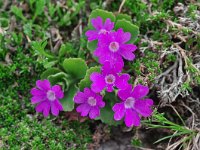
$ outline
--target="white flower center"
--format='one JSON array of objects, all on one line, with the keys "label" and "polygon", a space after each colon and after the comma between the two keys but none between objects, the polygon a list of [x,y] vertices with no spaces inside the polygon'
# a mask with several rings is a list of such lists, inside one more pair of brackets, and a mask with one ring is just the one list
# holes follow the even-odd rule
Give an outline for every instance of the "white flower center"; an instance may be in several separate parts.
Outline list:
[{"label": "white flower center", "polygon": [[135,99],[132,97],[128,97],[130,98],[127,98],[124,104],[125,108],[133,108],[135,103]]},{"label": "white flower center", "polygon": [[54,91],[50,90],[47,92],[47,97],[49,101],[54,101],[56,98]]},{"label": "white flower center", "polygon": [[90,106],[95,106],[96,104],[96,99],[93,97],[89,97],[87,101]]},{"label": "white flower center", "polygon": [[119,43],[117,42],[111,42],[109,45],[109,47],[110,51],[115,52],[119,50]]},{"label": "white flower center", "polygon": [[108,31],[104,29],[102,29],[97,33],[100,34],[104,34],[108,33]]},{"label": "white flower center", "polygon": [[116,79],[114,75],[112,74],[110,74],[105,77],[105,82],[108,84],[114,84]]}]

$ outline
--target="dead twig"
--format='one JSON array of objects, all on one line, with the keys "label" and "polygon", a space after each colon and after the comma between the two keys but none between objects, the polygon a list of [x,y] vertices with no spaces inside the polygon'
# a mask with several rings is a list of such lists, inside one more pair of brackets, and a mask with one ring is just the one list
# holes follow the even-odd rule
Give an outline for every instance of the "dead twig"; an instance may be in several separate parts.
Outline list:
[{"label": "dead twig", "polygon": [[121,13],[122,8],[126,1],[127,0],[122,0],[122,1],[119,8],[118,13]]}]

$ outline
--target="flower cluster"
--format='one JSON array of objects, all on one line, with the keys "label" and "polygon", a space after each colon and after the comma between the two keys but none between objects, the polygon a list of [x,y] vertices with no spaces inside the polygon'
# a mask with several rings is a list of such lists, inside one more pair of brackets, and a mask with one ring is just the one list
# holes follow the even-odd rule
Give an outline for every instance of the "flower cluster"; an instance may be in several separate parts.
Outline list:
[{"label": "flower cluster", "polygon": [[134,60],[135,56],[133,52],[138,48],[133,44],[126,43],[131,39],[131,34],[128,32],[124,32],[122,28],[121,28],[116,31],[113,30],[114,24],[110,19],[106,19],[104,23],[102,17],[98,17],[90,20],[95,30],[89,30],[85,33],[89,41],[98,40],[97,48],[94,52],[94,56],[97,56],[100,64],[102,64],[101,72],[93,72],[90,77],[90,79],[92,82],[91,86],[91,90],[87,88],[84,89],[84,92],[78,92],[74,99],[75,103],[80,104],[77,108],[77,111],[81,113],[81,116],[86,116],[89,112],[89,117],[92,119],[100,115],[100,108],[104,107],[104,103],[100,94],[104,89],[108,92],[112,92],[115,88],[119,89],[117,94],[121,101],[120,103],[116,103],[113,107],[114,114],[114,118],[116,121],[121,120],[125,115],[125,119],[124,119],[126,126],[130,127],[134,125],[135,126],[140,126],[140,116],[149,117],[152,113],[151,106],[153,105],[153,101],[150,99],[143,99],[148,94],[149,90],[147,86],[138,85],[133,89],[131,85],[128,82],[130,78],[130,74],[122,73],[122,71],[124,64],[123,58],[130,61]]},{"label": "flower cluster", "polygon": [[[136,45],[129,43],[131,37],[131,33],[125,31],[121,28],[114,30],[114,23],[108,17],[105,21],[99,16],[90,20],[94,30],[88,30],[86,34],[88,41],[93,42],[91,41],[97,40],[97,46],[93,54],[97,57],[101,66],[100,72],[93,72],[90,76],[91,84],[91,88],[85,88],[82,92],[80,91],[75,94],[73,101],[77,104],[76,111],[82,116],[89,116],[90,119],[94,119],[100,116],[101,109],[106,105],[103,99],[103,93],[108,92],[112,92],[116,89],[119,102],[115,103],[111,111],[115,112],[114,113],[114,120],[118,121],[124,118],[125,125],[129,127],[136,126],[140,126],[140,117],[149,117],[152,113],[152,108],[153,102],[151,99],[145,98],[149,91],[149,87],[138,84],[134,87],[129,83],[130,75],[126,73],[122,73],[124,65],[124,59],[130,61],[134,60],[135,56],[133,52],[137,49]],[[59,111],[63,111],[63,107],[60,101],[64,97],[64,93],[60,85],[56,85],[52,86],[48,80],[38,80],[36,83],[36,87],[31,90],[32,97],[31,100],[32,104],[37,104],[36,111],[42,113],[46,118],[50,112],[55,116],[59,115]]]},{"label": "flower cluster", "polygon": [[103,25],[103,21],[101,17],[97,17],[96,19],[92,19],[91,22],[95,30],[90,30],[86,32],[86,36],[87,36],[89,41],[98,40],[98,45],[94,53],[94,55],[98,57],[101,64],[103,64],[107,61],[108,61],[113,65],[118,62],[121,62],[119,63],[123,64],[123,58],[130,61],[134,59],[135,57],[136,56],[132,53],[138,48],[133,44],[129,44],[127,43],[131,38],[131,34],[128,32],[124,32],[122,28],[121,28],[116,31],[111,30],[114,28],[114,23],[109,20],[111,19],[106,19],[105,23]]}]

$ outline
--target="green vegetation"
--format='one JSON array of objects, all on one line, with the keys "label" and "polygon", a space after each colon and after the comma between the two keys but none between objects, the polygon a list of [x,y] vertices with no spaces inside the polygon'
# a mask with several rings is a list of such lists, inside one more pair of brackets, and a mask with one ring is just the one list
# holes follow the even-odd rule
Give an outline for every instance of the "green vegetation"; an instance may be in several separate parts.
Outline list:
[{"label": "green vegetation", "polygon": [[[35,2],[33,0],[28,3],[22,0],[23,7],[20,3],[14,4],[9,3],[7,7],[10,11],[1,10],[0,17],[0,88],[1,92],[0,97],[1,101],[0,102],[0,148],[7,149],[29,149],[30,147],[34,149],[86,149],[88,143],[92,142],[91,132],[89,128],[88,122],[82,123],[76,122],[78,121],[69,122],[63,113],[58,118],[52,117],[45,118],[41,115],[36,114],[34,107],[30,102],[30,96],[29,92],[46,67],[52,66],[56,64],[51,56],[58,51],[53,51],[49,44],[51,42],[59,42],[51,39],[52,33],[50,31],[56,23],[60,30],[64,26],[70,26],[72,23],[71,29],[77,22],[77,16],[80,10],[84,5],[84,1],[77,3],[71,1],[66,5],[70,8],[64,8],[60,5],[47,1],[40,0]],[[61,47],[61,52],[58,54],[64,56],[70,56],[77,55],[77,51],[72,50],[72,44],[64,42]],[[65,41],[71,31],[66,29],[62,34],[66,34],[63,40]],[[43,55],[50,56],[50,59],[46,60]],[[0,2],[0,9],[3,9],[3,4]],[[48,11],[44,13],[44,12],[47,7]],[[26,11],[24,7],[28,9]],[[38,53],[39,49],[41,53]],[[72,11],[67,11],[69,9]]]},{"label": "green vegetation", "polygon": [[[92,56],[90,47],[95,45],[87,45],[87,41],[84,33],[88,29],[87,24],[91,11],[98,8],[107,10],[117,14],[122,1],[117,1],[91,0],[89,4],[84,0],[70,0],[57,2],[49,0],[32,0],[28,1],[22,0],[14,2],[6,0],[0,2],[0,105],[0,149],[84,149],[92,142],[93,132],[90,127],[91,123],[89,120],[83,123],[76,121],[69,121],[67,116],[64,112],[57,118],[51,116],[46,118],[35,112],[34,107],[30,102],[30,96],[29,91],[35,85],[35,81],[47,75],[41,73],[45,71],[44,70],[62,65],[65,58],[74,57],[78,57],[85,60],[89,67],[97,65],[96,60]],[[136,54],[137,59],[132,62],[125,62],[125,70],[133,76],[134,80],[139,83],[146,84],[153,87],[152,99],[155,99],[155,107],[161,108],[157,104],[164,103],[165,97],[161,94],[170,88],[175,83],[181,82],[172,89],[165,95],[176,94],[177,88],[180,89],[179,98],[175,99],[174,106],[183,118],[176,123],[172,122],[180,116],[173,116],[173,113],[165,111],[166,117],[162,114],[156,113],[151,120],[147,120],[144,124],[152,128],[163,128],[168,130],[171,134],[157,141],[160,142],[165,142],[171,138],[175,143],[177,139],[181,141],[181,145],[184,149],[187,143],[191,143],[190,148],[194,146],[191,141],[197,134],[197,128],[190,128],[190,125],[184,124],[191,116],[190,108],[192,108],[192,115],[200,115],[198,106],[194,101],[190,102],[190,98],[197,99],[200,82],[199,59],[200,40],[198,18],[200,6],[195,3],[186,4],[184,0],[151,0],[145,4],[143,0],[126,0],[120,12],[132,16],[132,22],[139,27],[139,38],[134,42],[138,47]],[[90,85],[84,84],[89,82],[90,70],[78,85],[82,88]],[[137,138],[133,138],[131,142],[133,146],[138,147],[143,145],[143,141]],[[185,98],[183,102],[189,106],[183,107],[181,98]],[[105,122],[111,121],[108,118],[104,118]],[[166,73],[174,65],[174,69]],[[178,75],[177,70],[183,72]],[[99,70],[99,68],[93,68],[93,70]],[[158,75],[165,73],[162,77]],[[166,103],[172,103],[172,101],[167,101]],[[178,2],[184,5],[177,5]],[[176,76],[177,81],[172,76]]]}]

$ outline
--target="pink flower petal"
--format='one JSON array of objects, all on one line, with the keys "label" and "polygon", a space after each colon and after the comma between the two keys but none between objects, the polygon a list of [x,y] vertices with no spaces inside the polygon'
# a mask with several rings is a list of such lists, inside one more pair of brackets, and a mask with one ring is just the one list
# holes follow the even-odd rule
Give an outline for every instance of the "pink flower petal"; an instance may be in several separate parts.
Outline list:
[{"label": "pink flower petal", "polygon": [[132,87],[133,86],[129,85],[125,88],[127,89],[121,90],[118,91],[118,96],[124,101],[129,97],[131,96],[132,88]]},{"label": "pink flower petal", "polygon": [[119,111],[115,112],[114,116],[114,120],[119,121],[120,120],[124,117],[125,113],[124,111],[122,112]]},{"label": "pink flower petal", "polygon": [[128,42],[131,38],[131,33],[127,32],[124,32],[122,28],[118,29],[115,33],[116,41],[122,44],[123,43],[124,43]]},{"label": "pink flower petal", "polygon": [[46,101],[44,102],[42,102],[37,105],[36,108],[35,107],[36,112],[42,112],[45,106]]},{"label": "pink flower petal", "polygon": [[122,103],[116,103],[112,108],[113,111],[115,112],[123,110],[125,110],[124,103],[125,102],[120,102]]},{"label": "pink flower petal", "polygon": [[140,118],[136,111],[135,111],[131,109],[127,109],[125,115],[125,123],[127,127],[132,127],[134,125],[135,126],[139,126],[140,124]]},{"label": "pink flower petal", "polygon": [[52,102],[51,105],[51,112],[54,116],[58,116],[59,112],[59,110],[56,104],[54,103],[56,102]]},{"label": "pink flower petal", "polygon": [[103,108],[105,106],[105,102],[103,101],[102,96],[98,95],[96,95],[95,99],[96,97],[98,107]]},{"label": "pink flower petal", "polygon": [[137,48],[135,45],[131,44],[124,44],[120,46],[120,51],[119,52],[123,57],[125,59],[130,61],[134,59],[135,57],[135,56],[132,52],[136,50]]},{"label": "pink flower petal", "polygon": [[[97,47],[94,52],[94,54],[93,52],[94,56],[98,57],[102,57],[105,53],[107,53],[108,50],[105,49],[107,48]],[[105,59],[104,61],[106,61]]]},{"label": "pink flower petal", "polygon": [[131,38],[131,33],[127,32],[125,32],[122,36],[122,42],[124,43],[128,42]]},{"label": "pink flower petal", "polygon": [[87,101],[87,97],[83,92],[79,92],[75,95],[74,100],[74,102],[78,104],[85,103],[86,99]]},{"label": "pink flower petal", "polygon": [[100,34],[98,40],[98,47],[102,47],[100,48],[105,49],[106,46],[108,49],[109,44],[113,41],[113,33],[111,32],[108,34]]},{"label": "pink flower petal", "polygon": [[48,103],[46,107],[43,109],[43,113],[44,117],[48,117],[50,110],[50,103]]},{"label": "pink flower petal", "polygon": [[55,100],[54,103],[57,108],[61,111],[63,111],[63,107],[60,101],[59,100]]},{"label": "pink flower petal", "polygon": [[50,88],[51,86],[49,81],[45,79],[46,80],[37,80],[36,82],[36,86],[41,90],[47,91],[51,89]]},{"label": "pink flower petal", "polygon": [[80,104],[76,109],[77,112],[81,113],[81,116],[87,116],[91,108],[87,103],[83,103],[85,104]]},{"label": "pink flower petal", "polygon": [[103,74],[104,75],[108,75],[106,74],[110,73],[110,71],[112,68],[110,63],[107,59],[107,61],[105,61],[103,65],[101,70]]},{"label": "pink flower petal", "polygon": [[118,121],[119,120],[120,120],[124,117],[125,113],[125,109],[123,101],[122,103],[117,103],[113,106],[112,110],[115,112],[114,115],[114,119]]},{"label": "pink flower petal", "polygon": [[115,74],[121,72],[124,64],[120,62],[116,62],[115,64],[111,64],[110,61],[105,61],[102,67],[102,71],[103,75],[106,75],[110,73],[114,73]]},{"label": "pink flower petal", "polygon": [[117,88],[122,89],[127,89],[125,88],[129,85],[128,80],[130,79],[130,75],[128,74],[123,74],[120,76],[118,76],[115,85],[116,83]]},{"label": "pink flower petal", "polygon": [[111,65],[113,65],[117,63],[124,64],[122,57],[122,56],[117,53],[115,53],[108,51],[109,52],[102,53],[99,57],[99,62],[100,64],[104,64],[106,62],[104,61],[109,61]]},{"label": "pink flower petal", "polygon": [[105,21],[104,25],[104,29],[106,29],[108,31],[112,30],[114,28],[114,24],[115,23],[111,22],[110,18],[107,18]]},{"label": "pink flower petal", "polygon": [[95,72],[90,75],[90,80],[94,83],[91,84],[91,88],[93,91],[98,93],[99,92],[100,92],[105,88],[106,84],[104,78],[100,73]]},{"label": "pink flower petal", "polygon": [[113,65],[113,69],[115,73],[117,73],[121,72],[124,66],[124,64],[120,62],[115,62],[117,63]]},{"label": "pink flower petal", "polygon": [[153,100],[149,99],[144,99],[146,100],[136,100],[135,103],[134,107],[136,111],[140,114],[145,117],[147,117],[151,116],[151,115],[153,111],[151,108],[151,107],[153,104]]},{"label": "pink flower petal", "polygon": [[113,85],[107,85],[106,91],[109,92],[113,92],[114,88],[113,89]]},{"label": "pink flower petal", "polygon": [[99,116],[100,116],[100,109],[96,106],[97,107],[92,107],[89,113],[89,115],[90,119],[94,119]]},{"label": "pink flower petal", "polygon": [[93,26],[96,30],[99,30],[103,28],[103,22],[102,18],[98,16],[99,17],[91,19],[91,22]]},{"label": "pink flower petal", "polygon": [[135,86],[133,91],[131,95],[133,95],[131,96],[137,99],[139,99],[145,96],[149,93],[149,88],[146,86],[145,86],[138,84],[139,85]]},{"label": "pink flower petal", "polygon": [[86,87],[85,89],[84,87],[84,93],[86,97],[94,96],[94,92],[90,91],[92,90]]},{"label": "pink flower petal", "polygon": [[50,103],[48,101],[44,101],[40,103],[35,107],[37,108],[35,108],[37,112],[43,112],[43,114],[46,118],[49,114],[50,108]]},{"label": "pink flower petal", "polygon": [[31,99],[31,103],[34,104],[38,103],[42,101],[46,100],[46,95],[45,97],[43,96],[33,96]]},{"label": "pink flower petal", "polygon": [[97,40],[99,35],[98,36],[98,31],[94,30],[89,30],[84,34],[88,37],[88,41],[90,41]]},{"label": "pink flower petal", "polygon": [[46,96],[46,92],[36,88],[32,88],[31,90],[31,94],[34,96],[46,97],[44,96]]},{"label": "pink flower petal", "polygon": [[54,91],[57,98],[62,99],[64,96],[64,94],[61,88],[62,87],[58,85],[54,85],[52,88],[52,91]]}]

